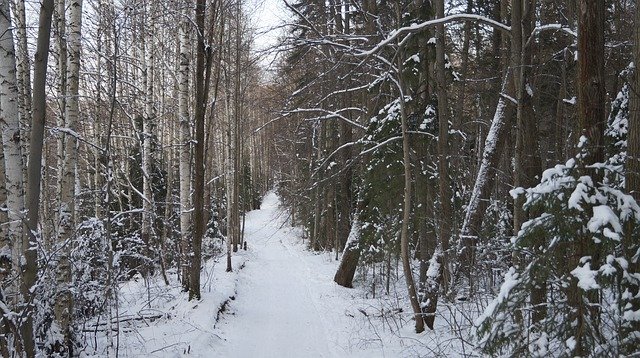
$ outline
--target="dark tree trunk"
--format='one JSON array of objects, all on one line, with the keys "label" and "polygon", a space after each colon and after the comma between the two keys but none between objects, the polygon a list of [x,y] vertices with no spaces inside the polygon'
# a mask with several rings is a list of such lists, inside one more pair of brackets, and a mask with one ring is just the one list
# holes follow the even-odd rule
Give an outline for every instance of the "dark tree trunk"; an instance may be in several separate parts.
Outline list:
[{"label": "dark tree trunk", "polygon": [[[444,24],[436,25],[436,80],[438,103],[438,169],[440,204],[438,248],[434,254],[431,265],[437,264],[438,271],[436,280],[429,283],[426,287],[425,297],[426,301],[422,308],[425,324],[433,330],[439,292],[441,284],[447,291],[451,270],[451,265],[449,251],[449,243],[451,234],[453,211],[452,200],[452,191],[449,179],[448,161],[449,151],[448,133],[449,129],[448,123],[449,119],[448,96],[446,87],[445,64],[445,41]],[[444,18],[444,0],[436,0],[435,4],[436,18]]]},{"label": "dark tree trunk", "polygon": [[340,264],[334,277],[334,281],[341,286],[350,288],[353,287],[353,280],[357,267],[361,252],[360,239],[360,221],[356,218],[354,220],[349,239],[345,245],[345,248],[341,259]]},{"label": "dark tree trunk", "polygon": [[[206,0],[196,0],[196,19],[195,23],[197,30],[196,70],[195,87],[196,96],[195,103],[195,135],[196,139],[194,155],[194,191],[193,228],[192,259],[190,263],[189,282],[189,300],[201,298],[200,288],[201,258],[202,241],[205,229],[204,200],[204,149],[205,145],[204,126],[211,72],[212,56],[211,46],[205,43],[205,30]],[[215,15],[210,19],[211,27],[209,34],[209,44],[213,35],[213,28],[215,21]],[[212,13],[216,15],[217,0],[211,4],[213,9]]]},{"label": "dark tree trunk", "polygon": [[[512,48],[513,64],[518,103],[517,112],[516,139],[515,172],[515,187],[522,187],[527,188],[535,186],[537,181],[536,177],[541,174],[542,170],[538,147],[538,129],[533,106],[532,59],[532,49],[533,43],[525,44],[532,33],[532,27],[534,20],[534,5],[532,1],[513,1],[512,6],[512,24],[514,31],[520,31],[519,37],[514,33]],[[546,277],[534,277],[535,284],[531,291],[531,303],[534,308],[532,312],[532,323],[538,323],[546,317]],[[529,213],[524,207],[524,196],[519,196],[514,204],[514,236],[518,233],[523,223],[537,213]],[[534,245],[537,252],[544,245],[544,236],[538,236]]]},{"label": "dark tree trunk", "polygon": [[[38,37],[34,65],[33,90],[33,106],[28,173],[27,200],[27,217],[28,235],[24,235],[23,252],[26,261],[22,273],[23,278],[22,291],[25,302],[31,302],[32,288],[36,281],[37,275],[37,251],[29,248],[38,246],[34,234],[38,232],[39,209],[43,143],[45,126],[46,110],[46,81],[49,51],[52,16],[54,4],[54,0],[43,0],[40,11]],[[35,343],[33,335],[33,320],[31,307],[26,307],[27,315],[21,331],[25,352],[28,357],[35,357]]]},{"label": "dark tree trunk", "polygon": [[[578,76],[576,85],[578,92],[578,128],[580,135],[585,137],[587,142],[584,148],[587,154],[583,161],[586,165],[602,162],[604,157],[603,142],[605,123],[604,41],[605,13],[605,5],[603,1],[580,0],[578,15]],[[577,356],[584,356],[589,354],[584,338],[584,333],[598,327],[595,320],[590,324],[596,324],[595,328],[589,327],[590,323],[585,320],[590,317],[594,319],[597,313],[585,304],[584,292],[577,286],[577,279],[574,278],[568,290],[568,304],[572,307],[573,315],[572,319],[575,323],[575,333],[576,344],[572,355]],[[575,242],[574,251],[569,261],[569,269],[578,266],[581,258],[587,255],[591,256],[592,263],[597,260],[597,248],[593,243],[590,235],[581,235]],[[594,169],[584,169],[585,175],[590,175],[596,185],[601,179],[601,174]],[[597,298],[587,294],[587,299],[592,302]]]},{"label": "dark tree trunk", "polygon": [[[631,83],[629,117],[629,128],[627,140],[626,189],[640,204],[640,67],[640,11],[636,4],[634,48],[634,60],[635,68]],[[631,338],[640,331],[640,320],[633,320],[622,331],[623,342],[630,342],[622,346],[622,354],[632,355],[637,352],[636,339]],[[640,246],[638,239],[634,234],[638,232],[637,222],[630,221],[626,228],[626,233],[623,244],[625,258],[633,258]],[[640,298],[638,294],[640,290],[640,285],[637,280],[630,282],[628,289],[631,294],[629,312],[640,312]],[[636,257],[629,262],[628,272],[637,274],[640,270],[640,259]]]}]

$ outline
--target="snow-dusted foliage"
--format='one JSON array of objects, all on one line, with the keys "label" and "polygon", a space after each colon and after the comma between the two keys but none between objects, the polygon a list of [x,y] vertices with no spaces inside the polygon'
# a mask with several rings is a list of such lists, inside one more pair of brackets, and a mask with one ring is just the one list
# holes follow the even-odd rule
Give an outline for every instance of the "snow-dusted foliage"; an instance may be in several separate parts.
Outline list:
[{"label": "snow-dusted foliage", "polygon": [[[478,329],[477,343],[483,352],[494,355],[507,354],[514,356],[546,357],[551,356],[574,356],[578,348],[592,356],[618,356],[640,345],[640,332],[630,332],[631,325],[640,318],[637,302],[640,297],[634,290],[640,283],[640,273],[634,271],[629,263],[638,261],[640,208],[634,199],[623,191],[619,181],[597,182],[587,174],[596,172],[601,176],[617,178],[609,174],[620,170],[619,166],[608,161],[602,164],[584,165],[585,152],[582,148],[576,157],[545,171],[538,185],[529,189],[518,188],[512,191],[513,197],[523,195],[526,199],[525,208],[535,215],[523,225],[517,236],[512,240],[514,264],[507,273],[499,293],[476,322]],[[544,307],[532,307],[530,294],[533,288],[546,286]],[[533,319],[533,313],[544,311],[544,319]]]},{"label": "snow-dusted foliage", "polygon": [[108,288],[106,285],[108,281],[108,245],[105,239],[105,233],[103,221],[96,218],[90,218],[82,222],[78,230],[78,236],[71,255],[73,262],[80,262],[89,258],[85,265],[75,265],[73,275],[76,289],[74,298],[75,308],[79,317],[88,318],[100,313],[105,309],[105,294]]}]

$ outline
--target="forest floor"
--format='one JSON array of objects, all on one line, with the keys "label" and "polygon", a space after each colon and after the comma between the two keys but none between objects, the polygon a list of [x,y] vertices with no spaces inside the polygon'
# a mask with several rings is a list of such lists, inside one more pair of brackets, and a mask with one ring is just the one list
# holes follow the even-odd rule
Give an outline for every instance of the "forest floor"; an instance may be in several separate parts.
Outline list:
[{"label": "forest floor", "polygon": [[[347,289],[332,282],[338,263],[331,254],[315,254],[306,250],[301,229],[289,226],[286,212],[279,208],[279,199],[273,192],[265,197],[260,210],[248,212],[244,231],[249,250],[233,254],[234,272],[225,273],[225,259],[209,260],[204,267],[202,301],[188,302],[173,273],[169,274],[172,285],[166,286],[160,279],[156,282],[132,281],[121,289],[121,308],[118,316],[144,317],[125,322],[120,326],[125,332],[119,338],[118,355],[124,357],[239,357],[418,357],[463,356],[468,349],[461,340],[466,331],[455,330],[447,319],[441,319],[435,333],[431,331],[419,335],[414,333],[404,286],[399,279],[394,293],[375,298],[363,288]],[[104,356],[106,339],[88,338],[87,356]],[[460,315],[445,313],[452,319]]]}]

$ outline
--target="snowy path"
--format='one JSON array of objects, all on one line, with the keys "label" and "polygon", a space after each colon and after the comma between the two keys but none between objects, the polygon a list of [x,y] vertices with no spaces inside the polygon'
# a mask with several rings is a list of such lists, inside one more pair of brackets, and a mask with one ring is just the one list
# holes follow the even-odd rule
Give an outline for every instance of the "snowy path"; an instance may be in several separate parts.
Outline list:
[{"label": "snowy path", "polygon": [[[202,301],[188,301],[186,293],[182,292],[175,270],[168,272],[171,283],[168,287],[157,277],[149,282],[139,279],[124,283],[120,289],[120,316],[141,317],[160,314],[161,318],[154,320],[133,320],[121,325],[122,333],[119,338],[118,356],[129,357],[268,358],[401,357],[427,357],[452,356],[449,334],[415,335],[408,314],[401,308],[409,306],[405,299],[394,294],[371,298],[365,288],[345,289],[331,281],[338,264],[331,253],[311,253],[305,249],[301,229],[289,226],[276,194],[270,193],[264,199],[261,209],[248,212],[246,219],[245,235],[249,248],[233,254],[233,273],[225,272],[224,257],[206,262],[203,269]],[[114,356],[113,347],[108,349],[106,337],[98,337],[88,334],[84,357]],[[393,292],[404,292],[403,280],[392,281]]]},{"label": "snowy path", "polygon": [[220,356],[229,357],[333,357],[338,355],[332,353],[333,342],[328,338],[326,323],[326,311],[319,308],[320,294],[311,287],[309,268],[295,247],[291,247],[291,240],[295,237],[290,228],[283,226],[282,212],[278,211],[278,200],[274,193],[265,198],[260,211],[251,212],[247,220],[247,240],[254,254],[241,273],[237,299],[231,305],[232,315],[227,315],[218,326],[227,340],[220,352]]}]

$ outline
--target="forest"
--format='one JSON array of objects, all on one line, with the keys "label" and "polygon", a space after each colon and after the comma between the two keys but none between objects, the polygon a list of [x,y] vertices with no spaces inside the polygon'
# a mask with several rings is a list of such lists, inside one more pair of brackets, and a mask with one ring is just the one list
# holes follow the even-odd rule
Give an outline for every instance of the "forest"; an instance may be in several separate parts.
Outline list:
[{"label": "forest", "polygon": [[[0,329],[1,357],[316,357],[640,357],[640,73],[640,13],[635,0],[0,0]],[[261,25],[267,8],[275,9],[278,25]],[[265,33],[277,40],[266,45]]]}]

